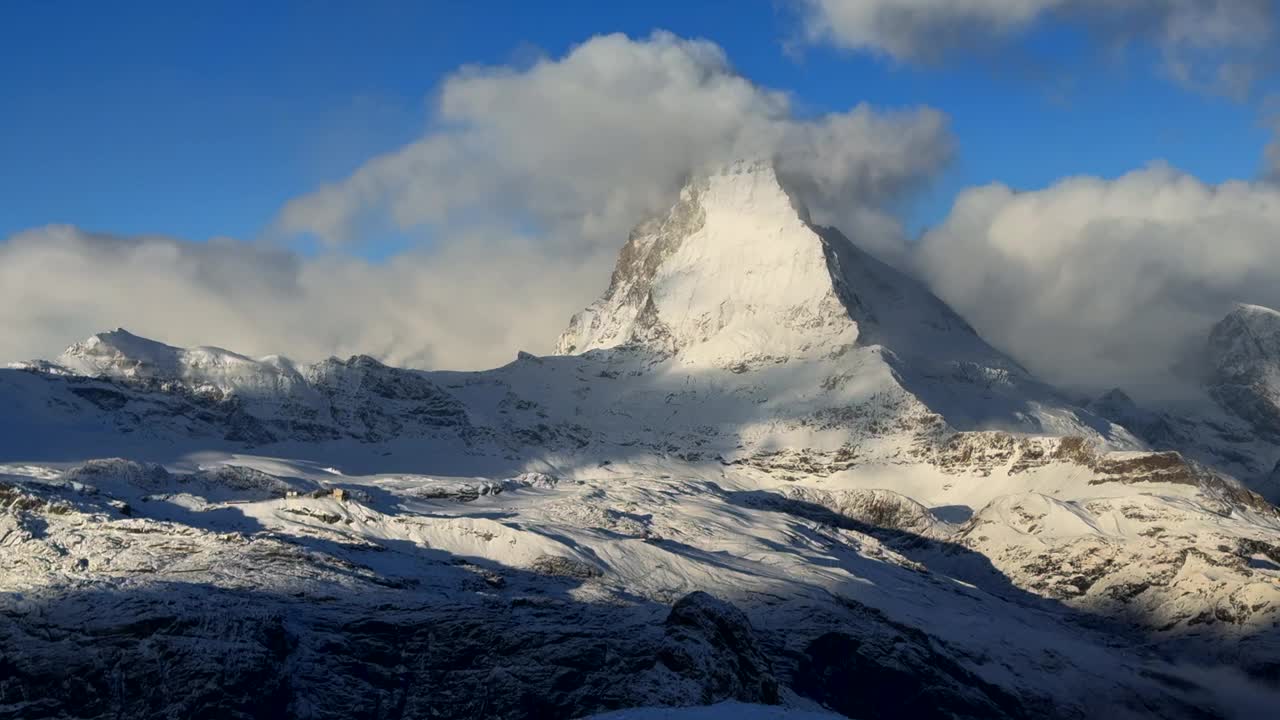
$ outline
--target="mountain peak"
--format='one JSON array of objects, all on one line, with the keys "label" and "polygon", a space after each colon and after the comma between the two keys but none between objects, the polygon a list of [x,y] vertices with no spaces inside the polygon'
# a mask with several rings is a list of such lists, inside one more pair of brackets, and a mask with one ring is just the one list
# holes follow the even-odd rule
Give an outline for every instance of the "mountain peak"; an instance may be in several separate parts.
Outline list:
[{"label": "mountain peak", "polygon": [[122,328],[99,333],[67,348],[57,360],[58,365],[76,374],[92,377],[105,377],[135,381],[180,381],[191,386],[216,388],[224,392],[253,392],[299,382],[300,376],[293,363],[279,356],[260,361],[218,347],[208,346],[181,348],[136,335]]},{"label": "mountain peak", "polygon": [[641,223],[632,233],[621,253],[609,288],[601,299],[574,318],[556,346],[561,355],[635,344],[670,354],[676,352],[715,364],[741,361],[742,357],[790,355],[813,345],[816,334],[832,342],[851,343],[857,338],[856,327],[843,310],[835,288],[822,235],[807,223],[807,212],[784,190],[771,163],[744,159],[691,180],[667,215]]},{"label": "mountain peak", "polygon": [[811,225],[807,211],[786,188],[770,161],[738,160],[691,180],[667,214],[637,225],[621,252],[609,287],[601,298],[574,317],[556,345],[558,355],[627,346],[640,347],[666,355],[679,355],[683,363],[727,367],[751,361],[837,353],[851,344],[882,345],[897,354],[929,360],[936,356],[1022,371],[979,338],[968,324],[918,282],[864,252],[835,229]]},{"label": "mountain peak", "polygon": [[806,224],[810,219],[808,209],[789,191],[779,177],[774,162],[761,158],[743,158],[714,167],[695,177],[685,188],[700,185],[716,188],[716,192],[706,197],[703,202],[709,205],[719,204],[747,213],[763,216],[788,217],[794,216]]},{"label": "mountain peak", "polygon": [[59,364],[85,375],[117,375],[133,377],[154,376],[174,373],[179,365],[178,359],[181,349],[135,335],[121,327],[110,331],[95,334],[67,348],[59,358]]},{"label": "mountain peak", "polygon": [[1267,318],[1273,320],[1280,320],[1280,311],[1268,307],[1245,303],[1237,303],[1231,314],[1243,316],[1262,318]]},{"label": "mountain peak", "polygon": [[1249,423],[1257,435],[1275,441],[1280,441],[1280,312],[1262,306],[1239,304],[1212,328],[1206,348],[1211,374],[1208,380],[1208,391],[1220,406]]},{"label": "mountain peak", "polygon": [[85,340],[70,347],[79,348],[83,351],[88,351],[99,348],[112,348],[140,350],[144,349],[155,350],[162,348],[176,349],[162,343],[132,333],[122,327],[118,327],[113,330],[96,333]]},{"label": "mountain peak", "polygon": [[1263,306],[1244,304],[1239,304],[1212,328],[1209,336],[1208,351],[1212,368],[1220,381],[1235,382],[1252,382],[1265,373],[1280,371],[1280,312]]}]

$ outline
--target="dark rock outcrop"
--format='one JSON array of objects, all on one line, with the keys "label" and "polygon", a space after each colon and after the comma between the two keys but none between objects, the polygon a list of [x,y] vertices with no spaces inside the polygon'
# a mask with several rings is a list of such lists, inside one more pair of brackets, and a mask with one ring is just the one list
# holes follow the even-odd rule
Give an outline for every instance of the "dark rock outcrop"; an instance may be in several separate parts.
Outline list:
[{"label": "dark rock outcrop", "polygon": [[662,664],[686,680],[703,686],[701,702],[707,704],[728,700],[776,705],[779,699],[778,680],[774,677],[771,663],[760,649],[750,622],[740,609],[699,590],[681,598],[674,606],[665,623],[666,634],[658,657]]},{"label": "dark rock outcrop", "polygon": [[620,708],[648,705],[685,706],[731,700],[776,704],[779,686],[744,614],[734,606],[698,591],[678,601],[663,625],[646,619],[646,614],[546,597],[413,607],[306,601],[277,596],[193,586],[172,588],[168,595],[151,592],[73,596],[52,606],[10,602],[0,605],[0,718],[104,717],[291,718],[394,720],[405,718],[573,718]]},{"label": "dark rock outcrop", "polygon": [[841,632],[823,634],[808,645],[798,671],[796,690],[847,716],[871,720],[895,718],[917,718],[921,720],[996,719],[1028,717],[1016,699],[961,667],[956,661],[932,649],[926,636],[909,632],[886,643],[884,638],[866,641]]}]

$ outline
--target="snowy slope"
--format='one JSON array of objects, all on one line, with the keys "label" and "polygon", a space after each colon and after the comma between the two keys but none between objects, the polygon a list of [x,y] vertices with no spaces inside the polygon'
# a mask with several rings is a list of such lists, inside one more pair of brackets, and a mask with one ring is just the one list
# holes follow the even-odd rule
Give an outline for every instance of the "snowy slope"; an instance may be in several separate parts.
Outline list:
[{"label": "snowy slope", "polygon": [[[109,651],[93,637],[143,638],[169,664],[199,675],[180,650],[207,626],[201,597],[235,597],[235,630],[257,648],[262,617],[289,616],[289,665],[268,663],[254,672],[288,676],[295,699],[349,714],[367,713],[371,702],[428,702],[432,693],[475,695],[483,684],[466,676],[409,671],[416,682],[397,692],[361,679],[391,671],[417,639],[385,660],[351,640],[322,653],[328,627],[380,621],[379,639],[468,617],[485,627],[450,640],[456,654],[498,632],[523,649],[481,661],[481,666],[590,667],[582,693],[559,701],[584,711],[602,710],[602,684],[619,687],[629,664],[656,674],[614,697],[630,705],[695,704],[730,698],[759,702],[744,688],[765,678],[760,669],[731,682],[661,651],[665,609],[698,589],[741,607],[787,703],[803,707],[805,697],[846,713],[857,707],[897,708],[905,697],[847,685],[846,673],[881,673],[915,697],[962,708],[964,717],[1003,717],[996,709],[1060,707],[1066,712],[1105,712],[1140,701],[1176,717],[1183,702],[1211,708],[1224,701],[1208,686],[1172,691],[1149,676],[1178,671],[1161,658],[1192,638],[1196,662],[1217,665],[1226,656],[1249,667],[1274,656],[1278,566],[1268,564],[1277,524],[1245,506],[1210,504],[1202,489],[1169,482],[1144,483],[1155,498],[1077,479],[1083,497],[999,496],[965,522],[924,517],[886,491],[859,492],[856,485],[939,471],[934,464],[780,484],[767,473],[657,458],[512,478],[462,478],[418,474],[354,475],[280,459],[238,456],[174,471],[119,460],[70,467],[10,466],[2,469],[0,537],[6,641],[47,628],[76,640],[82,658]],[[1080,572],[1105,588],[1147,582],[1133,610],[1159,610],[1132,627],[1163,652],[1153,653],[1095,625],[1112,615],[1094,613],[1093,596],[1064,593]],[[27,687],[46,687],[62,675],[42,664],[62,662],[57,646],[23,641],[41,660],[20,676]],[[726,636],[713,635],[699,653],[745,652]],[[554,678],[525,677],[521,682],[553,697]],[[1205,610],[1247,608],[1246,616],[1199,618]],[[95,607],[88,636],[78,625],[83,602]],[[1060,469],[1046,464],[1033,482],[1049,487]],[[589,660],[600,641],[613,647],[611,662]],[[1142,532],[1162,524],[1170,533],[1161,546]],[[193,626],[170,624],[174,610],[191,614]],[[849,637],[864,645],[864,655],[845,656]],[[991,474],[997,482],[1018,463],[1013,457]],[[109,706],[109,694],[79,696]],[[517,709],[502,704],[501,716],[523,717]],[[1146,515],[1128,521],[1136,502]],[[542,609],[535,619],[519,609]]]},{"label": "snowy slope", "polygon": [[[634,707],[720,706],[703,712],[833,711],[852,717],[1246,717],[1236,690],[1273,681],[1280,640],[1280,514],[1215,463],[1147,449],[1157,431],[1205,438],[1206,420],[1184,425],[1113,395],[1082,410],[1005,358],[920,284],[869,256],[834,230],[812,226],[767,164],[741,163],[691,182],[671,211],[631,234],[606,295],[572,320],[554,357],[525,356],[483,373],[393,369],[365,356],[300,365],[278,356],[256,360],[215,348],[178,349],[115,330],[74,345],[56,359],[0,370],[0,644],[0,715],[22,716],[577,717]],[[1240,327],[1221,340],[1220,382],[1265,387],[1278,355],[1264,341],[1269,315],[1244,309]],[[1245,427],[1240,454],[1260,444],[1236,416],[1220,428]]]}]

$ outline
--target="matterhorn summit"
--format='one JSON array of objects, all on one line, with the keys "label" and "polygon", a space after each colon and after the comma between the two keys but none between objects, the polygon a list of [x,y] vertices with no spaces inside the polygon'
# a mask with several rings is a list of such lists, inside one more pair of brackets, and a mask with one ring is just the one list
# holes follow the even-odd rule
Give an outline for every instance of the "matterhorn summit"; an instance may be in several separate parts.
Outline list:
[{"label": "matterhorn summit", "polygon": [[825,240],[806,221],[804,209],[782,188],[771,163],[741,161],[688,183],[667,215],[637,226],[622,251],[608,290],[600,300],[574,318],[557,344],[557,352],[565,354],[630,345],[680,355],[687,363],[726,366],[742,363],[745,358],[784,358],[855,342],[859,331],[843,304],[832,273]]},{"label": "matterhorn summit", "polygon": [[736,161],[690,180],[668,213],[639,224],[622,249],[608,289],[600,299],[574,317],[556,344],[558,354],[581,354],[596,351],[634,351],[654,358],[653,367],[673,372],[760,372],[760,383],[781,383],[795,392],[812,376],[811,397],[830,406],[855,405],[896,396],[895,404],[938,416],[956,428],[995,427],[1034,432],[1067,431],[1112,436],[1123,445],[1127,434],[1082,413],[981,339],[965,321],[914,279],[872,256],[833,228],[811,224],[807,210],[785,186],[771,161]]},{"label": "matterhorn summit", "polygon": [[[972,360],[976,354],[992,361],[998,354],[980,341],[969,326],[915,281],[867,254],[834,229],[812,225],[805,207],[784,187],[771,161],[738,161],[692,179],[668,213],[638,225],[623,248],[605,296],[574,317],[556,345],[558,354],[631,346],[678,355],[685,364],[728,367],[748,359],[781,361],[817,353],[836,352],[849,345],[892,344],[895,352],[918,350],[921,341],[946,343],[945,351]],[[1013,368],[1013,362],[1000,358],[996,363]],[[907,338],[918,331],[926,336]]]}]

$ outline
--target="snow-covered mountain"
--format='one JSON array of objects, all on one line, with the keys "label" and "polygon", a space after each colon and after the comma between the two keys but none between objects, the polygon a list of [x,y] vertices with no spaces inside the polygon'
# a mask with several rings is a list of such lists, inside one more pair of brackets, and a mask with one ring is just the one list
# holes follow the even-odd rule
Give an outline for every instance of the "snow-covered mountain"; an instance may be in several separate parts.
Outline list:
[{"label": "snow-covered mountain", "polygon": [[1210,386],[1211,394],[1225,408],[1250,424],[1260,437],[1273,442],[1280,442],[1280,312],[1255,305],[1240,305],[1213,328],[1208,342],[1208,354],[1214,374]]},{"label": "snow-covered mountain", "polygon": [[[708,374],[721,369],[743,373],[780,365],[788,375],[822,374],[823,398],[829,405],[864,404],[869,393],[893,395],[922,413],[936,415],[954,429],[1005,427],[1013,430],[1082,432],[1124,444],[1123,430],[1080,411],[1026,374],[1017,364],[986,344],[964,320],[917,282],[856,247],[834,229],[810,225],[806,210],[783,188],[769,163],[739,163],[688,185],[669,214],[639,225],[623,248],[608,290],[600,300],[574,317],[556,345],[559,355],[620,348],[643,351],[665,371]],[[849,385],[861,387],[864,397],[841,395]]]},{"label": "snow-covered mountain", "polygon": [[[54,395],[62,398],[57,419],[78,426],[94,422],[121,432],[160,438],[220,438],[228,441],[258,444],[288,440],[311,441],[354,438],[370,442],[402,435],[430,435],[443,429],[465,430],[467,412],[424,374],[390,368],[369,357],[356,356],[344,361],[334,358],[302,367],[279,355],[256,360],[215,347],[176,348],[117,329],[95,335],[68,348],[55,362],[38,361],[11,366],[58,382]],[[27,409],[19,421],[29,427],[40,417],[48,417],[47,388],[12,382],[14,406]]]},{"label": "snow-covered mountain", "polygon": [[1280,312],[1259,306],[1240,304],[1211,328],[1196,364],[1203,368],[1198,389],[1200,403],[1182,403],[1175,409],[1141,407],[1118,388],[1088,404],[1091,411],[1125,427],[1153,448],[1177,451],[1237,477],[1273,502],[1280,499]]},{"label": "snow-covered mountain", "polygon": [[[521,355],[504,367],[477,373],[394,369],[365,356],[306,365],[209,348],[179,349],[116,330],[74,345],[58,358],[0,370],[0,663],[0,714],[23,716],[217,715],[323,717],[573,717],[632,706],[704,705],[729,700],[864,717],[1247,717],[1239,688],[1273,685],[1280,646],[1280,514],[1203,443],[1205,423],[1185,427],[1116,393],[1081,409],[984,342],[961,318],[914,280],[861,250],[833,229],[814,226],[767,163],[739,163],[690,182],[669,213],[639,225],[624,247],[606,295],[572,319],[552,357]],[[1235,453],[1266,453],[1260,401],[1273,402],[1280,333],[1265,311],[1242,308],[1215,331],[1215,396],[1244,436]]]}]

